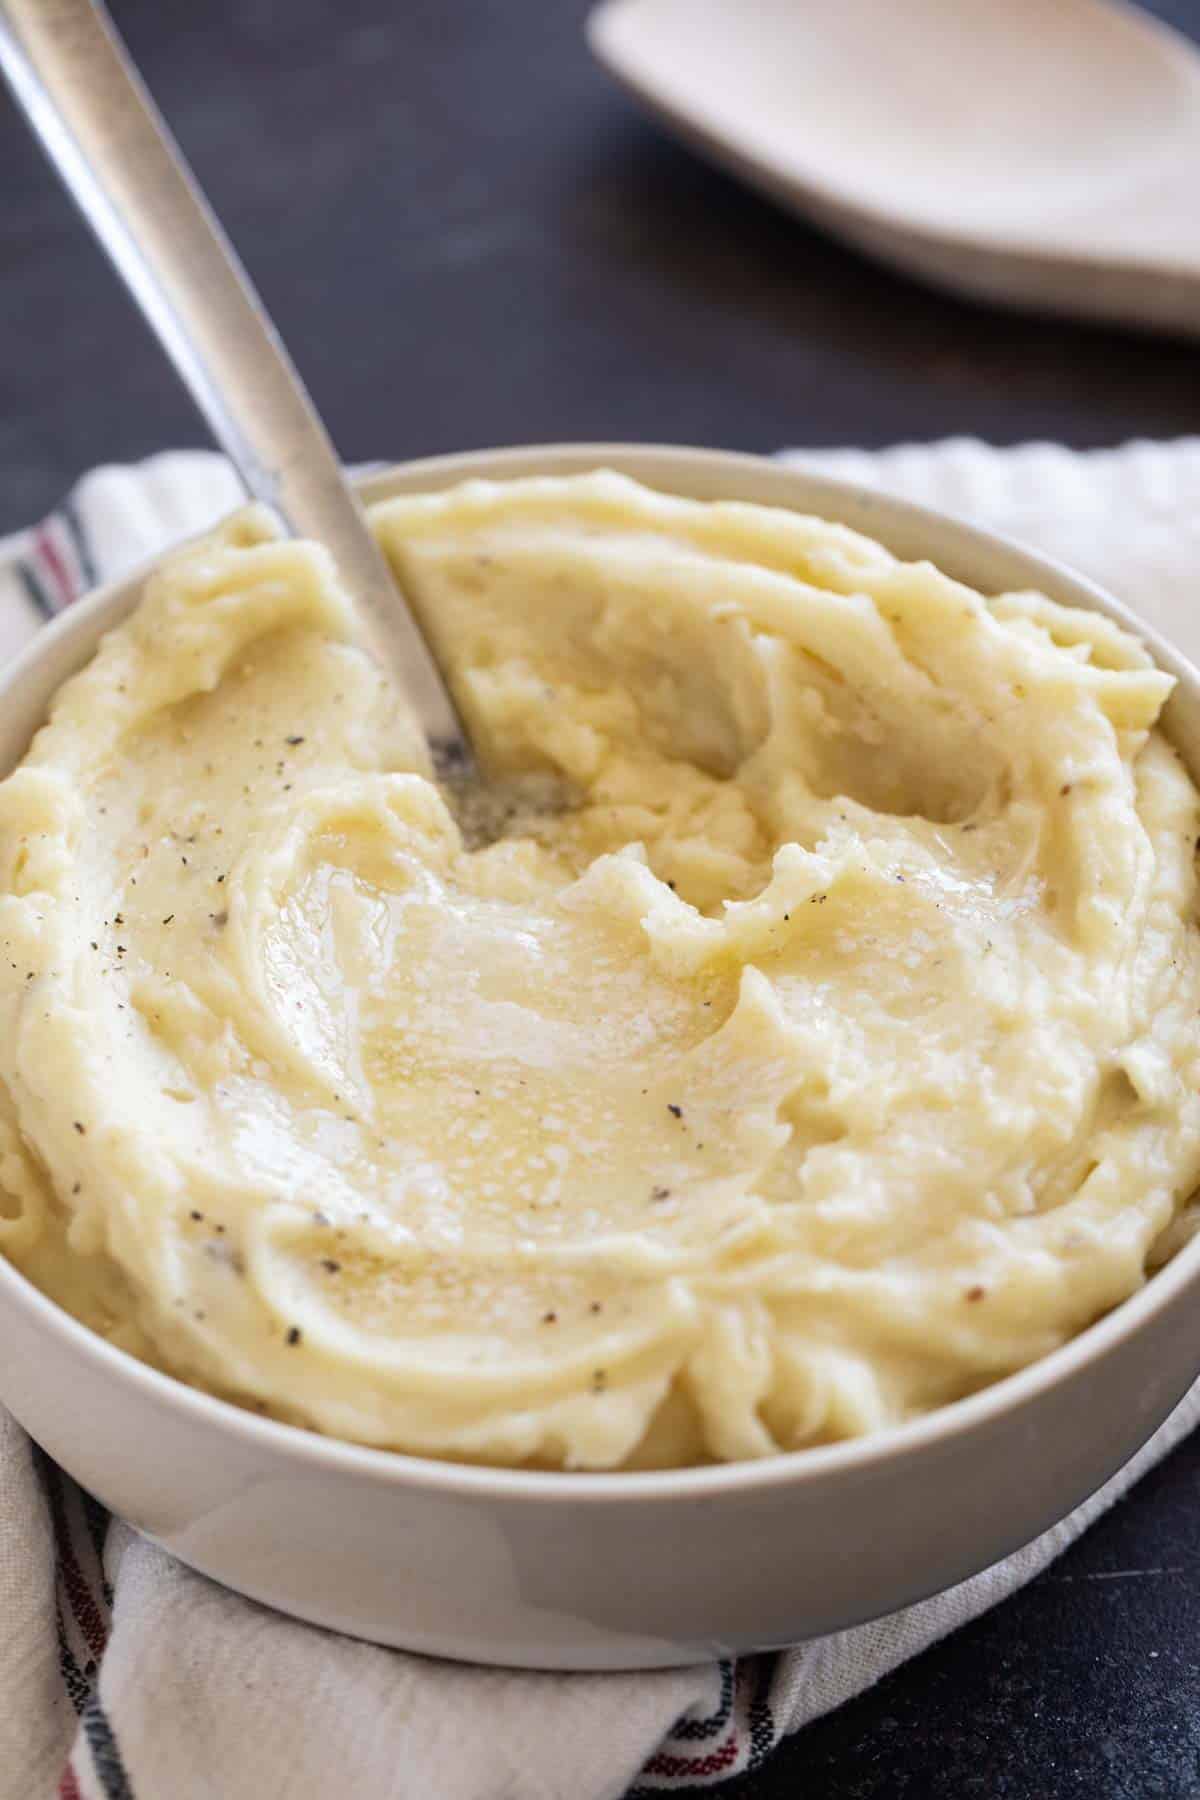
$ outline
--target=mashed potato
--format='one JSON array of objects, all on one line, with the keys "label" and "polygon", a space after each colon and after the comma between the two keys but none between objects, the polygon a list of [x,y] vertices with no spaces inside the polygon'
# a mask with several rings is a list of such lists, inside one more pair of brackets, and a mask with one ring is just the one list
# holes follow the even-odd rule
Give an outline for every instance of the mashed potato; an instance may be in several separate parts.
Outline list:
[{"label": "mashed potato", "polygon": [[1168,1246],[1200,1172],[1195,786],[1155,725],[1172,683],[1117,626],[1026,592],[989,599],[840,527],[781,511],[667,499],[611,474],[466,486],[376,507],[373,524],[457,672],[459,699],[493,769],[566,776],[580,803],[562,814],[517,813],[490,847],[467,849],[394,686],[354,647],[352,617],[327,556],[248,513],[150,579],[138,610],[63,689],[24,762],[0,791],[0,1246],[33,1281],[104,1336],[195,1385],[334,1435],[431,1455],[595,1469],[749,1457],[878,1430],[963,1395],[1049,1351],[1136,1289]]}]

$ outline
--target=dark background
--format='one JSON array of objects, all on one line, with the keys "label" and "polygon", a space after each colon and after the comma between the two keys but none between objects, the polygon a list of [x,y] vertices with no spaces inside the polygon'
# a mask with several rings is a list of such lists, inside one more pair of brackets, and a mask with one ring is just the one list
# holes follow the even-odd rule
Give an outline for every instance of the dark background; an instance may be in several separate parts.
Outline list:
[{"label": "dark background", "polygon": [[[389,458],[498,443],[564,439],[642,439],[768,450],[790,443],[871,445],[968,431],[1002,444],[1042,436],[1082,447],[1196,431],[1200,389],[1198,346],[1004,314],[937,296],[873,267],[704,167],[649,126],[590,61],[581,38],[584,0],[114,0],[117,20],[260,287],[347,459]],[[786,1745],[764,1771],[721,1789],[722,1800],[992,1800],[1176,1800],[1200,1795],[1200,1446],[1188,1444],[1025,1592]],[[0,99],[0,531],[29,522],[87,466],[204,439],[189,403],[15,118]],[[1200,0],[1176,0],[1153,8],[1200,39]],[[879,0],[884,20],[902,19],[900,0]]]},{"label": "dark background", "polygon": [[[117,19],[283,331],[344,456],[380,459],[509,442],[629,438],[769,450],[790,442],[867,444],[969,431],[1005,443],[1039,435],[1081,446],[1195,430],[1200,392],[1195,348],[1060,323],[1023,321],[935,296],[839,248],[705,167],[656,132],[591,61],[582,41],[583,0],[113,0]],[[19,125],[0,103],[0,532],[35,517],[86,466],[203,439],[189,403]],[[1200,0],[1172,0],[1156,9],[1200,34]],[[902,16],[903,0],[878,0],[882,21]]]}]

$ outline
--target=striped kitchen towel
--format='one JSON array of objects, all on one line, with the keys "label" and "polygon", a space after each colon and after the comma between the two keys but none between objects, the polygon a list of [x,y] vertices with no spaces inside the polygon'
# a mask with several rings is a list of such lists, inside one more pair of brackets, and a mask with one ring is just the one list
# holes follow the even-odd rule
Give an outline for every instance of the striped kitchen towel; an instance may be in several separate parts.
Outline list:
[{"label": "striped kitchen towel", "polygon": [[[1072,1516],[1012,1557],[944,1594],[878,1621],[779,1654],[643,1675],[552,1675],[461,1666],[371,1647],[292,1621],[220,1589],[110,1517],[0,1415],[0,1800],[274,1800],[318,1800],[349,1793],[372,1800],[595,1800],[695,1792],[762,1763],[777,1743],[1027,1582],[1198,1422],[1200,1383],[1130,1464]],[[793,453],[806,464],[952,510],[1023,538],[1095,575],[1200,659],[1200,440],[1077,455],[1048,445],[999,452],[967,440],[870,454],[854,451]],[[92,582],[120,573],[174,539],[203,528],[239,499],[227,465],[209,453],[171,453],[136,468],[94,471],[51,519],[0,544],[0,657],[9,657]]]}]

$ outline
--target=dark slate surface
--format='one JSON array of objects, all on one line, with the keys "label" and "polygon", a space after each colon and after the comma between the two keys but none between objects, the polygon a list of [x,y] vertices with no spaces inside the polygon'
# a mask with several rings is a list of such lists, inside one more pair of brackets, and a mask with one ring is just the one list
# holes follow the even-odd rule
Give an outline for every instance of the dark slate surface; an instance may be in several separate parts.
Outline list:
[{"label": "dark slate surface", "polygon": [[[1200,397],[1196,347],[975,308],[913,287],[825,240],[702,166],[656,133],[590,63],[579,36],[585,0],[230,0],[117,0],[116,15],[262,289],[348,458],[388,457],[500,442],[607,437],[706,443],[765,450],[790,442],[871,444],[971,431],[1003,444],[1041,435],[1081,446],[1195,431]],[[1176,1800],[1200,1795],[1200,1445],[1187,1445],[1026,1592],[785,1746],[765,1770],[720,1790],[730,1800],[964,1800]],[[203,438],[188,404],[15,120],[0,109],[0,532],[36,516],[86,466]],[[1155,8],[1200,39],[1200,0],[1174,0]]]}]

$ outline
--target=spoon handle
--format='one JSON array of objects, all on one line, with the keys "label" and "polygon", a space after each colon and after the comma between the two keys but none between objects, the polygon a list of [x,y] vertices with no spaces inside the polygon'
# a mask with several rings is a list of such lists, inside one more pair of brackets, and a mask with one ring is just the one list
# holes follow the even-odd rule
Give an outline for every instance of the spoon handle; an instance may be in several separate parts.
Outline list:
[{"label": "spoon handle", "polygon": [[252,495],[277,510],[290,530],[318,540],[330,550],[358,609],[370,649],[398,675],[438,763],[469,769],[473,760],[460,719],[430,648],[377,547],[309,396],[252,286],[102,8],[92,0],[0,0],[0,66],[42,144]]}]

